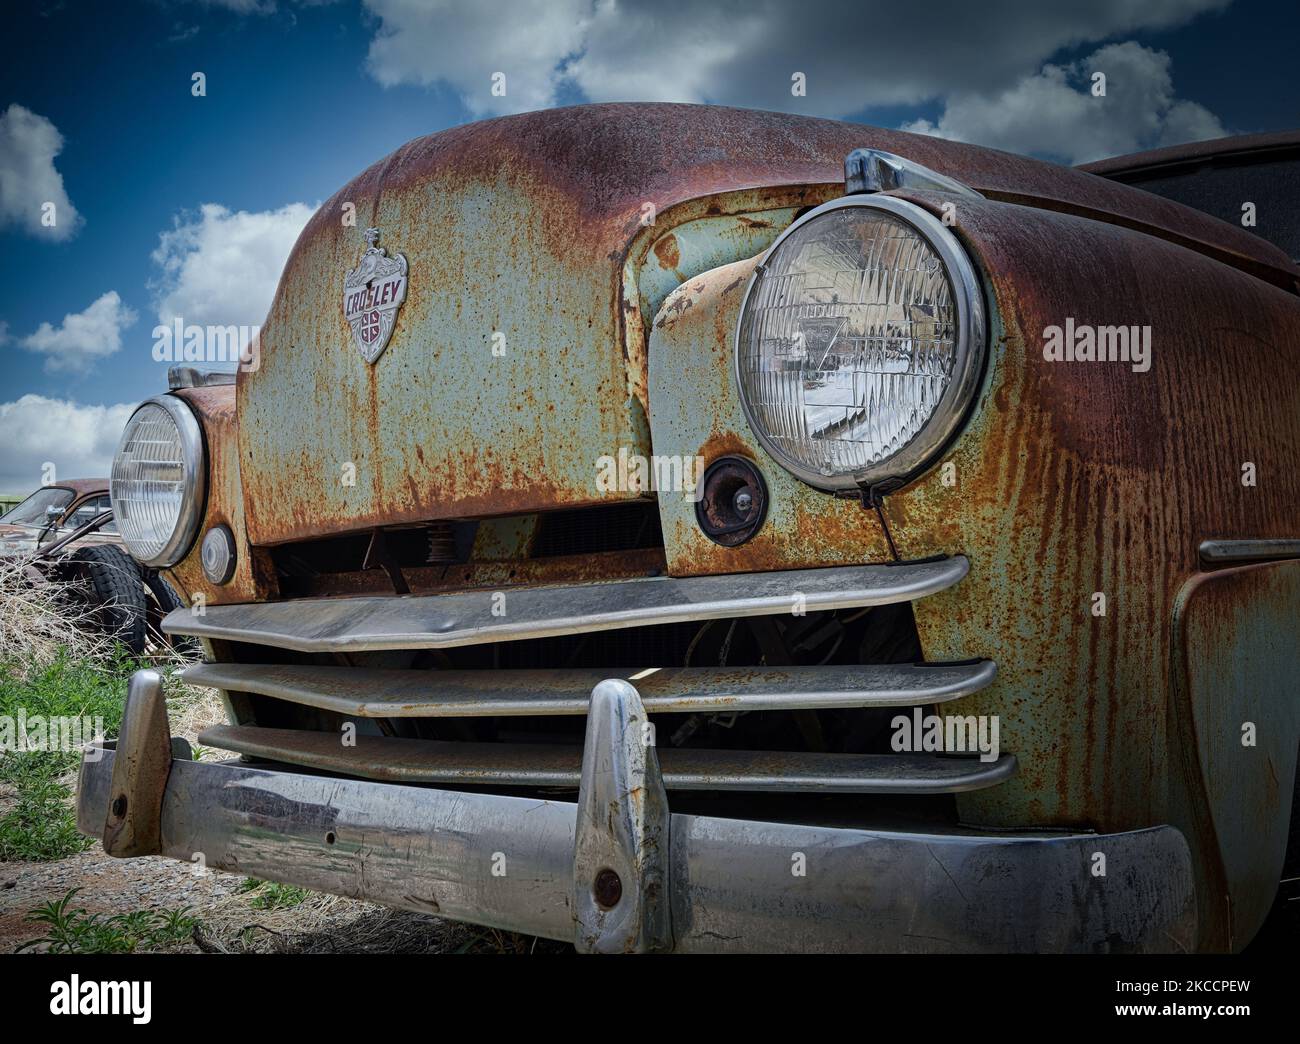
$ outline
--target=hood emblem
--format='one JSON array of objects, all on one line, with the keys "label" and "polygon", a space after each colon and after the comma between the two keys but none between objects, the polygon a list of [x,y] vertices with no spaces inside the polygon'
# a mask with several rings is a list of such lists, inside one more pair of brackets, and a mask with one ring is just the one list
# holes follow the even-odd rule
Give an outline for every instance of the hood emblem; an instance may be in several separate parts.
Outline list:
[{"label": "hood emblem", "polygon": [[408,263],[401,253],[389,258],[386,249],[376,245],[381,233],[378,228],[368,228],[365,233],[367,247],[357,267],[348,271],[344,280],[343,301],[344,315],[351,328],[354,340],[366,362],[373,364],[384,351],[391,336],[399,309],[406,297],[408,278]]}]

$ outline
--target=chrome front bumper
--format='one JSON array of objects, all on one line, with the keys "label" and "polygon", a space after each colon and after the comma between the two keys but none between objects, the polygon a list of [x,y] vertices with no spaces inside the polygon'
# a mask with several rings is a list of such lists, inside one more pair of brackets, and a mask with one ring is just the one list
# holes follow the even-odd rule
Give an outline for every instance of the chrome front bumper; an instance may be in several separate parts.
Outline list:
[{"label": "chrome front bumper", "polygon": [[1191,857],[1183,835],[1168,825],[1113,835],[908,833],[717,818],[670,812],[654,748],[643,744],[647,717],[635,689],[621,681],[601,682],[592,694],[577,803],[381,783],[194,761],[169,737],[158,675],[145,671],[132,678],[120,741],[83,759],[78,794],[78,827],[115,855],[161,854],[205,866],[569,942],[586,951],[1027,952],[1189,950],[1195,946],[1196,920]]}]

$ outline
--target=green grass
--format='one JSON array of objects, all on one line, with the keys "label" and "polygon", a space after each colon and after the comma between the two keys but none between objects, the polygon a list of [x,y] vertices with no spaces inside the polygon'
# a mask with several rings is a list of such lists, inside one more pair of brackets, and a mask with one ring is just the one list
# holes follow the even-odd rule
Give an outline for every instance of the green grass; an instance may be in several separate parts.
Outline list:
[{"label": "green grass", "polygon": [[[17,803],[0,817],[0,861],[24,860],[41,861],[57,860],[84,850],[91,842],[77,833],[70,789],[61,779],[77,768],[81,754],[76,751],[8,751],[0,752],[0,781],[17,789]],[[102,718],[106,737],[115,736],[120,727],[127,677],[139,665],[127,655],[120,655],[108,664],[59,656],[46,667],[30,671],[22,664],[0,662],[0,714],[16,721],[21,712],[29,722],[36,716],[89,719]]]},{"label": "green grass", "polygon": [[60,899],[51,901],[30,912],[25,920],[43,926],[46,934],[21,944],[19,950],[44,945],[52,953],[93,954],[104,953],[130,953],[142,948],[155,948],[188,939],[198,921],[187,910],[146,910],[116,915],[90,914],[83,908],[70,906],[78,889],[72,889]]},{"label": "green grass", "polygon": [[[16,663],[0,663],[0,714],[16,717],[22,709],[30,720],[35,715],[89,718],[102,717],[107,736],[115,736],[120,726],[127,680],[132,671],[143,665],[124,653],[111,661],[104,663],[59,656],[51,664],[28,674],[24,665]],[[78,762],[75,752],[61,755],[70,767]]]},{"label": "green grass", "polygon": [[89,847],[91,840],[77,833],[75,815],[69,800],[72,792],[60,779],[65,770],[59,759],[40,753],[9,753],[0,762],[4,780],[17,788],[17,803],[0,818],[0,861],[51,861],[65,858]]},{"label": "green grass", "polygon": [[255,893],[249,903],[253,908],[271,911],[297,906],[311,894],[307,889],[275,882],[267,882],[252,878],[246,878],[240,887],[240,891]]}]

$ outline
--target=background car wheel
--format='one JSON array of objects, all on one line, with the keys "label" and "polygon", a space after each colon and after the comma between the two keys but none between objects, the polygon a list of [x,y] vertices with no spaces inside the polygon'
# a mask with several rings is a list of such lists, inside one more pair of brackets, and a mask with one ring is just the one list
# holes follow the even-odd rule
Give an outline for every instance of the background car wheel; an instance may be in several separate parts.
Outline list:
[{"label": "background car wheel", "polygon": [[145,583],[154,603],[149,607],[148,622],[150,633],[155,643],[161,646],[169,646],[175,651],[184,655],[198,655],[201,651],[201,646],[197,639],[183,636],[167,635],[162,632],[161,621],[167,614],[186,604],[181,596],[164,576],[155,570],[147,569],[143,571]]},{"label": "background car wheel", "polygon": [[139,567],[122,549],[110,545],[93,545],[80,548],[69,557],[71,561],[79,564],[79,571],[89,584],[82,596],[96,607],[96,620],[102,631],[122,642],[133,653],[138,655],[144,652],[147,632],[147,598]]}]

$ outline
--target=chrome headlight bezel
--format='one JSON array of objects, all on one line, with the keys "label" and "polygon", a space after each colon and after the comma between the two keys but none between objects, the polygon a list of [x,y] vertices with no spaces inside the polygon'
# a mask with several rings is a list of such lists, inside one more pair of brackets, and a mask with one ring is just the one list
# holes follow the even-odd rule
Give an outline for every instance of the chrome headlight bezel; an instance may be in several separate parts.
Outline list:
[{"label": "chrome headlight bezel", "polygon": [[[194,412],[180,399],[171,395],[161,395],[143,401],[136,407],[123,430],[110,470],[110,497],[126,549],[139,563],[152,568],[165,568],[175,565],[185,557],[193,546],[202,520],[205,503],[207,466],[202,432]],[[140,411],[151,406],[161,407],[174,423],[178,433],[183,471],[180,509],[171,533],[161,549],[155,554],[146,558],[140,557],[126,536],[118,510],[117,484],[113,475],[127,442],[127,434]]]},{"label": "chrome headlight bezel", "polygon": [[[807,485],[831,493],[864,489],[894,480],[908,482],[933,464],[962,426],[975,399],[984,369],[987,335],[982,287],[971,260],[952,231],[926,209],[898,197],[874,194],[853,194],[824,203],[791,223],[772,243],[751,278],[741,302],[733,342],[733,377],[744,416],[761,447],[785,469]],[[944,268],[956,314],[956,347],[952,377],[933,413],[913,438],[890,456],[860,471],[826,475],[791,457],[768,436],[747,398],[742,367],[742,341],[751,300],[765,275],[768,262],[797,231],[829,213],[848,207],[870,208],[886,212],[911,227],[937,254]]]}]

